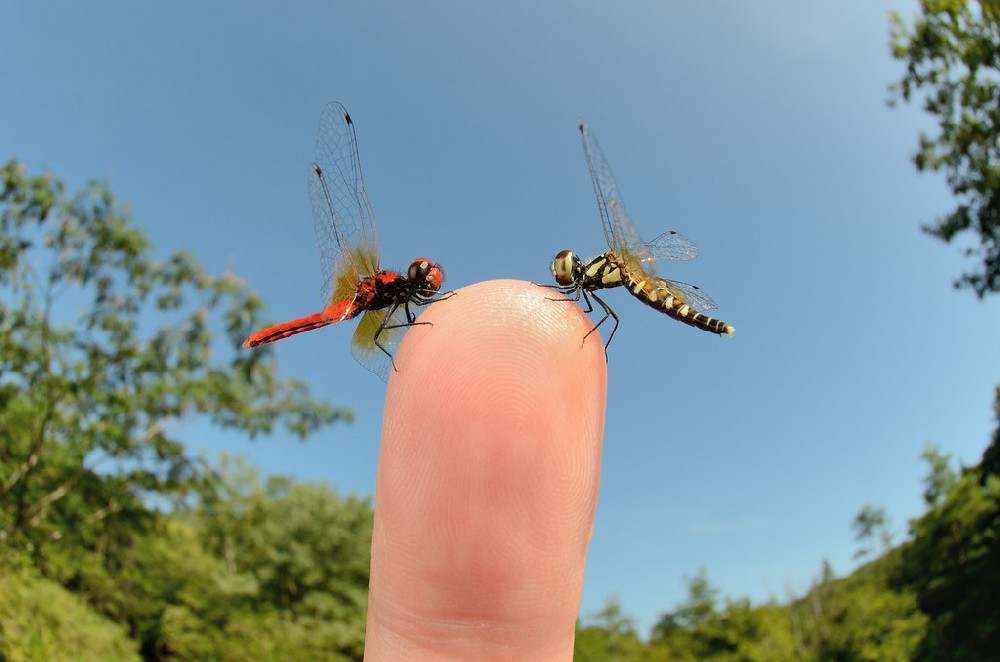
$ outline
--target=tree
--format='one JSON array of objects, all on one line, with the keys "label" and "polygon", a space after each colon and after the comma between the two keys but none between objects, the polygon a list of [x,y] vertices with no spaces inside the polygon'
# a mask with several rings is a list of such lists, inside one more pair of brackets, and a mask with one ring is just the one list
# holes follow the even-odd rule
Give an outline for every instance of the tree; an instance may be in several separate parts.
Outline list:
[{"label": "tree", "polygon": [[855,516],[852,526],[855,532],[855,539],[860,542],[869,541],[868,546],[861,548],[855,552],[855,558],[871,555],[876,552],[875,540],[879,541],[883,550],[887,550],[891,546],[892,536],[889,526],[889,521],[884,509],[868,504]]},{"label": "tree", "polygon": [[907,64],[906,74],[892,88],[892,101],[912,102],[918,93],[923,93],[923,109],[938,122],[937,136],[921,135],[914,161],[918,171],[943,172],[958,201],[956,209],[923,229],[948,243],[966,232],[977,235],[978,245],[966,249],[966,255],[981,260],[981,264],[955,282],[957,287],[971,287],[981,297],[988,293],[1000,291],[1000,2],[996,0],[920,0],[921,12],[909,25],[899,14],[891,14],[891,42],[893,56]]},{"label": "tree", "polygon": [[752,605],[749,599],[727,600],[721,608],[716,608],[718,589],[710,585],[704,570],[687,579],[689,598],[675,610],[664,615],[654,627],[649,648],[659,654],[651,659],[691,660],[713,660],[719,662],[762,662],[795,658],[795,645],[788,608],[773,604]]},{"label": "tree", "polygon": [[0,575],[0,660],[15,662],[38,660],[79,660],[83,661],[116,660],[140,660],[135,642],[130,640],[125,627],[103,618],[88,605],[85,600],[27,567],[7,568]]},{"label": "tree", "polygon": [[1000,476],[990,476],[984,483],[976,470],[967,470],[941,499],[922,516],[911,522],[912,541],[902,547],[901,578],[915,593],[920,608],[930,619],[917,659],[930,660],[977,660],[994,658],[1000,647],[1000,600],[996,591],[1000,583]]},{"label": "tree", "polygon": [[608,597],[604,607],[599,611],[591,614],[587,625],[578,625],[575,638],[574,659],[578,662],[601,662],[630,661],[642,659],[643,646],[635,630],[635,619],[624,612],[617,596]]},{"label": "tree", "polygon": [[283,627],[310,630],[309,643],[297,642],[297,651],[313,651],[303,659],[314,659],[338,653],[353,659],[362,659],[366,621],[372,528],[374,513],[369,499],[350,496],[341,498],[326,485],[298,483],[284,477],[272,476],[262,485],[256,472],[240,462],[224,457],[222,476],[214,496],[205,495],[193,513],[205,545],[216,558],[224,559],[228,572],[250,580],[255,588],[253,598],[244,608],[255,613],[268,611],[256,608],[263,604],[281,611]]},{"label": "tree", "polygon": [[[62,183],[48,176],[29,176],[14,160],[0,167],[0,527],[0,561],[26,555],[47,575],[69,584],[89,553],[103,560],[156,518],[146,504],[182,500],[211,476],[171,431],[171,423],[193,414],[205,415],[216,425],[255,435],[271,432],[278,421],[303,438],[320,426],[348,418],[350,413],[311,399],[302,382],[280,380],[269,353],[234,351],[247,330],[258,326],[261,303],[234,275],[210,276],[189,254],[177,253],[155,262],[148,240],[134,228],[107,188],[94,183],[75,196],[67,198]],[[230,350],[214,340],[212,330],[221,324]]]},{"label": "tree", "polygon": [[719,590],[711,585],[704,570],[700,570],[694,577],[686,577],[685,581],[688,588],[688,599],[672,612],[665,613],[654,627],[654,636],[661,636],[671,631],[683,628],[690,628],[705,622],[715,614],[715,607]]},{"label": "tree", "polygon": [[993,476],[1000,478],[1000,387],[997,387],[994,396],[994,416],[998,423],[997,427],[993,434],[991,442],[984,451],[982,457],[981,462],[979,466],[981,474],[980,478],[983,485]]},{"label": "tree", "polygon": [[127,625],[147,661],[173,658],[235,660],[362,660],[363,654],[373,512],[368,499],[339,496],[325,485],[300,483],[276,475],[262,483],[256,471],[239,460],[225,457],[218,481],[192,505],[176,509],[118,553],[120,563],[114,568],[97,565],[80,572],[79,590],[103,613]]},{"label": "tree", "polygon": [[789,609],[796,631],[795,655],[788,654],[784,659],[883,661],[894,660],[911,660],[926,630],[927,617],[917,609],[917,600],[911,590],[894,590],[884,580],[888,569],[882,566],[887,558],[883,556],[844,579],[833,579],[828,576],[811,588],[807,595],[792,604]]},{"label": "tree", "polygon": [[938,504],[955,486],[959,478],[958,474],[951,466],[951,456],[941,453],[936,447],[927,447],[921,455],[928,465],[928,472],[923,481],[925,486],[923,495],[925,503],[929,508]]}]

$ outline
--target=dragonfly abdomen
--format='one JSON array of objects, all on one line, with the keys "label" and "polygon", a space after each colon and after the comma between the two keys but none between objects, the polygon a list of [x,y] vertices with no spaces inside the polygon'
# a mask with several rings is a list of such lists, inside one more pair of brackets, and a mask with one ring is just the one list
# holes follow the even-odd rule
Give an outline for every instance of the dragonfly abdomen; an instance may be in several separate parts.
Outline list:
[{"label": "dragonfly abdomen", "polygon": [[349,299],[330,306],[320,312],[285,323],[273,326],[267,329],[251,334],[242,344],[242,348],[250,348],[273,342],[293,335],[312,330],[355,317],[362,311],[363,307],[356,305],[356,299]]},{"label": "dragonfly abdomen", "polygon": [[699,329],[718,334],[732,334],[735,329],[723,321],[708,316],[696,310],[681,297],[661,286],[657,282],[646,279],[642,273],[635,277],[631,272],[626,271],[623,283],[632,294],[649,306],[668,315],[674,319]]}]

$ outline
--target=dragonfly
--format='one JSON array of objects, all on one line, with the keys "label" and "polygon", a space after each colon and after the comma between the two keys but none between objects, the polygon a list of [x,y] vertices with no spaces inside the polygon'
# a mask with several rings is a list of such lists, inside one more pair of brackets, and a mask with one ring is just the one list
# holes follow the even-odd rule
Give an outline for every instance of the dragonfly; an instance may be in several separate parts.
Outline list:
[{"label": "dragonfly", "polygon": [[329,102],[321,112],[315,162],[311,166],[308,178],[309,191],[324,278],[322,292],[323,308],[320,312],[264,329],[248,336],[241,346],[251,348],[363,315],[352,337],[351,351],[359,363],[385,381],[391,369],[399,372],[392,355],[408,327],[429,323],[417,322],[412,308],[446,298],[453,293],[440,293],[444,278],[441,266],[425,258],[417,258],[410,265],[405,275],[380,268],[379,243],[372,209],[362,174],[354,122],[344,106],[337,102]]},{"label": "dragonfly", "polygon": [[677,281],[667,280],[656,275],[656,260],[690,260],[697,256],[699,250],[693,242],[675,231],[665,232],[648,243],[642,239],[627,211],[613,173],[592,130],[582,121],[579,125],[585,155],[594,189],[606,239],[610,250],[585,263],[573,251],[561,250],[551,262],[551,270],[559,286],[556,290],[568,295],[575,294],[571,301],[585,300],[587,313],[593,310],[590,296],[602,307],[605,316],[584,336],[584,340],[609,318],[614,318],[614,327],[605,344],[606,351],[620,322],[619,317],[595,291],[602,289],[623,286],[643,303],[679,321],[699,329],[721,335],[734,333],[734,327],[722,321],[710,317],[700,312],[717,308],[715,302],[700,287]]}]

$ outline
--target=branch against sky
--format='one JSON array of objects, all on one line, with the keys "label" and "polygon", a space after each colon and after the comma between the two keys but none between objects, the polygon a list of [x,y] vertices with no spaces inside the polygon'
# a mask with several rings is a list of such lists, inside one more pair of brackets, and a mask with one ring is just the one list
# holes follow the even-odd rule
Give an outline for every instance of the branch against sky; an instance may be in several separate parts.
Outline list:
[{"label": "branch against sky", "polygon": [[896,13],[890,14],[892,55],[907,65],[905,75],[890,88],[893,96],[890,102],[922,100],[924,110],[937,121],[937,135],[921,134],[914,162],[919,171],[943,172],[958,204],[954,210],[924,226],[925,231],[949,243],[963,235],[974,240],[964,248],[965,255],[979,262],[955,281],[956,287],[971,288],[981,297],[1000,290],[1000,3],[996,0],[920,0],[921,12],[908,21]]}]

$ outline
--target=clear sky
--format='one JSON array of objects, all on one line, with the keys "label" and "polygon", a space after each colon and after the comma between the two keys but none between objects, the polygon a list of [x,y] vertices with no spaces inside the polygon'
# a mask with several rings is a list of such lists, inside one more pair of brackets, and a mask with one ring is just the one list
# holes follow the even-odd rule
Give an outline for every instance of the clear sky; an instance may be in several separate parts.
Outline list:
[{"label": "clear sky", "polygon": [[[840,574],[852,569],[852,517],[868,502],[886,507],[898,535],[921,509],[922,448],[932,442],[968,465],[977,461],[992,429],[991,396],[998,377],[998,307],[950,286],[964,266],[958,252],[918,230],[953,204],[941,178],[917,175],[909,159],[928,120],[913,108],[888,109],[886,87],[903,69],[889,57],[887,10],[915,11],[915,0],[652,2],[342,2],[293,3],[8,2],[0,6],[0,158],[17,157],[33,172],[51,171],[75,189],[90,177],[106,178],[162,252],[188,248],[216,273],[231,267],[264,296],[270,318],[279,322],[319,310],[320,272],[306,188],[320,108],[328,99],[343,101],[355,120],[365,173],[382,240],[382,265],[402,269],[418,254],[443,263],[449,289],[492,277],[549,281],[549,260],[564,247],[590,257],[605,247],[575,123],[585,117],[600,139],[638,228],[650,239],[666,229],[679,230],[702,248],[696,261],[659,266],[661,275],[699,284],[719,302],[718,317],[737,327],[735,336],[720,340],[659,315],[620,291],[606,297],[623,320],[611,348],[603,480],[581,611],[585,617],[616,593],[643,631],[687,594],[682,578],[703,569],[726,597],[782,598],[806,588],[826,557]],[[347,324],[287,339],[275,346],[284,374],[306,380],[318,395],[357,411],[357,424],[330,428],[305,445],[282,435],[252,443],[192,421],[179,430],[195,448],[248,454],[266,471],[328,482],[341,492],[373,492],[385,385],[352,361]]]}]

